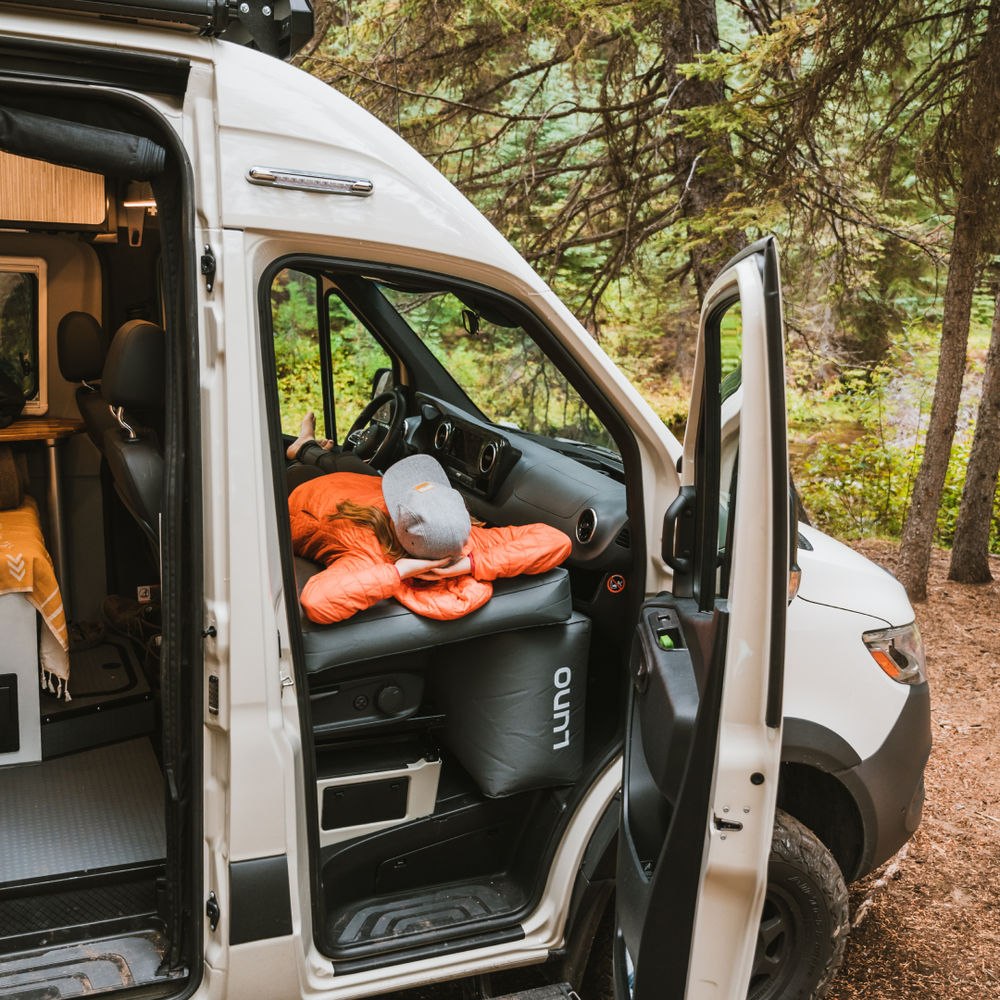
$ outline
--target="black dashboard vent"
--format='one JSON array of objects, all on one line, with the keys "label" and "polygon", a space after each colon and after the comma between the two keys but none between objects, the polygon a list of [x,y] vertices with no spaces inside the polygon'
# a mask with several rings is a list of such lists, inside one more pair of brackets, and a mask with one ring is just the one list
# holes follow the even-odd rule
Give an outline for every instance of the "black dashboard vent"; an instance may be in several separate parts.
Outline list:
[{"label": "black dashboard vent", "polygon": [[615,544],[627,549],[630,548],[630,530],[628,525],[625,525],[619,532],[615,539]]},{"label": "black dashboard vent", "polygon": [[580,515],[577,522],[576,531],[576,537],[581,544],[587,544],[593,539],[597,526],[597,516],[595,511],[591,508],[587,508]]}]

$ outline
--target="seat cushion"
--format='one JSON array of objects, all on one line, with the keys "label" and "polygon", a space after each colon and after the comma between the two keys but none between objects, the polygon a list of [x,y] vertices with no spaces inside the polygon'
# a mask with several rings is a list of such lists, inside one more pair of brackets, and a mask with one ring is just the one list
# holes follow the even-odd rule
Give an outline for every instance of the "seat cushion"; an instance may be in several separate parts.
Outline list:
[{"label": "seat cushion", "polygon": [[[310,621],[300,609],[307,671],[311,674],[341,665],[405,653],[494,633],[567,621],[572,613],[569,576],[565,569],[557,568],[543,574],[527,575],[493,581],[493,597],[479,609],[461,618],[442,621],[414,614],[393,599],[383,600],[343,621],[329,625],[319,625]],[[307,580],[322,569],[316,563],[296,557],[295,564],[299,595]]]}]

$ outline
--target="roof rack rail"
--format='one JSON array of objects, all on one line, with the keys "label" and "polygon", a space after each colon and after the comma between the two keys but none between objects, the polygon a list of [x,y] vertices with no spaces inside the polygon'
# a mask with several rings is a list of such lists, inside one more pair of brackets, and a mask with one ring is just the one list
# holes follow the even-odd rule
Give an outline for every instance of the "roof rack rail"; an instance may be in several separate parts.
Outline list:
[{"label": "roof rack rail", "polygon": [[55,9],[66,11],[169,25],[182,25],[197,29],[200,34],[216,37],[253,48],[280,59],[289,60],[312,39],[315,29],[314,15],[311,0],[122,0],[3,0],[4,4]]}]

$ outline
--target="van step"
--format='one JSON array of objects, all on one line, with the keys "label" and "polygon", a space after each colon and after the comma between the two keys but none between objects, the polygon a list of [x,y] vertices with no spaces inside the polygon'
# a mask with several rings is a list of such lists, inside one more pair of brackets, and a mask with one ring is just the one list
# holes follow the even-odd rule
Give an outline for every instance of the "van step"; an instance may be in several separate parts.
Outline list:
[{"label": "van step", "polygon": [[373,901],[360,908],[342,913],[335,925],[336,941],[340,946],[403,936],[491,918],[511,910],[510,901],[491,885],[465,884],[413,895],[405,899]]},{"label": "van step", "polygon": [[569,982],[561,984],[550,984],[531,989],[507,994],[494,1000],[581,1000]]},{"label": "van step", "polygon": [[147,985],[171,978],[158,972],[167,946],[167,938],[155,931],[146,931],[132,935],[93,939],[88,941],[5,956],[0,962],[0,998],[23,1000],[57,1000],[61,998]]}]

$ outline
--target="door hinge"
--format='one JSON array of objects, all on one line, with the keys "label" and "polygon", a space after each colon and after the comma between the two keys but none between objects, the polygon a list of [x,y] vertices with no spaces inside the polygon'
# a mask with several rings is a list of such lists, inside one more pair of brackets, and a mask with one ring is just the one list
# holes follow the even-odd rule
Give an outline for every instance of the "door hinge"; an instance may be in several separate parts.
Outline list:
[{"label": "door hinge", "polygon": [[211,891],[206,903],[205,912],[210,924],[210,930],[214,932],[217,928],[221,917],[221,910],[215,892]]},{"label": "door hinge", "polygon": [[206,291],[210,294],[213,290],[216,271],[216,258],[209,244],[204,244],[204,254],[201,256],[200,269],[206,280]]}]

